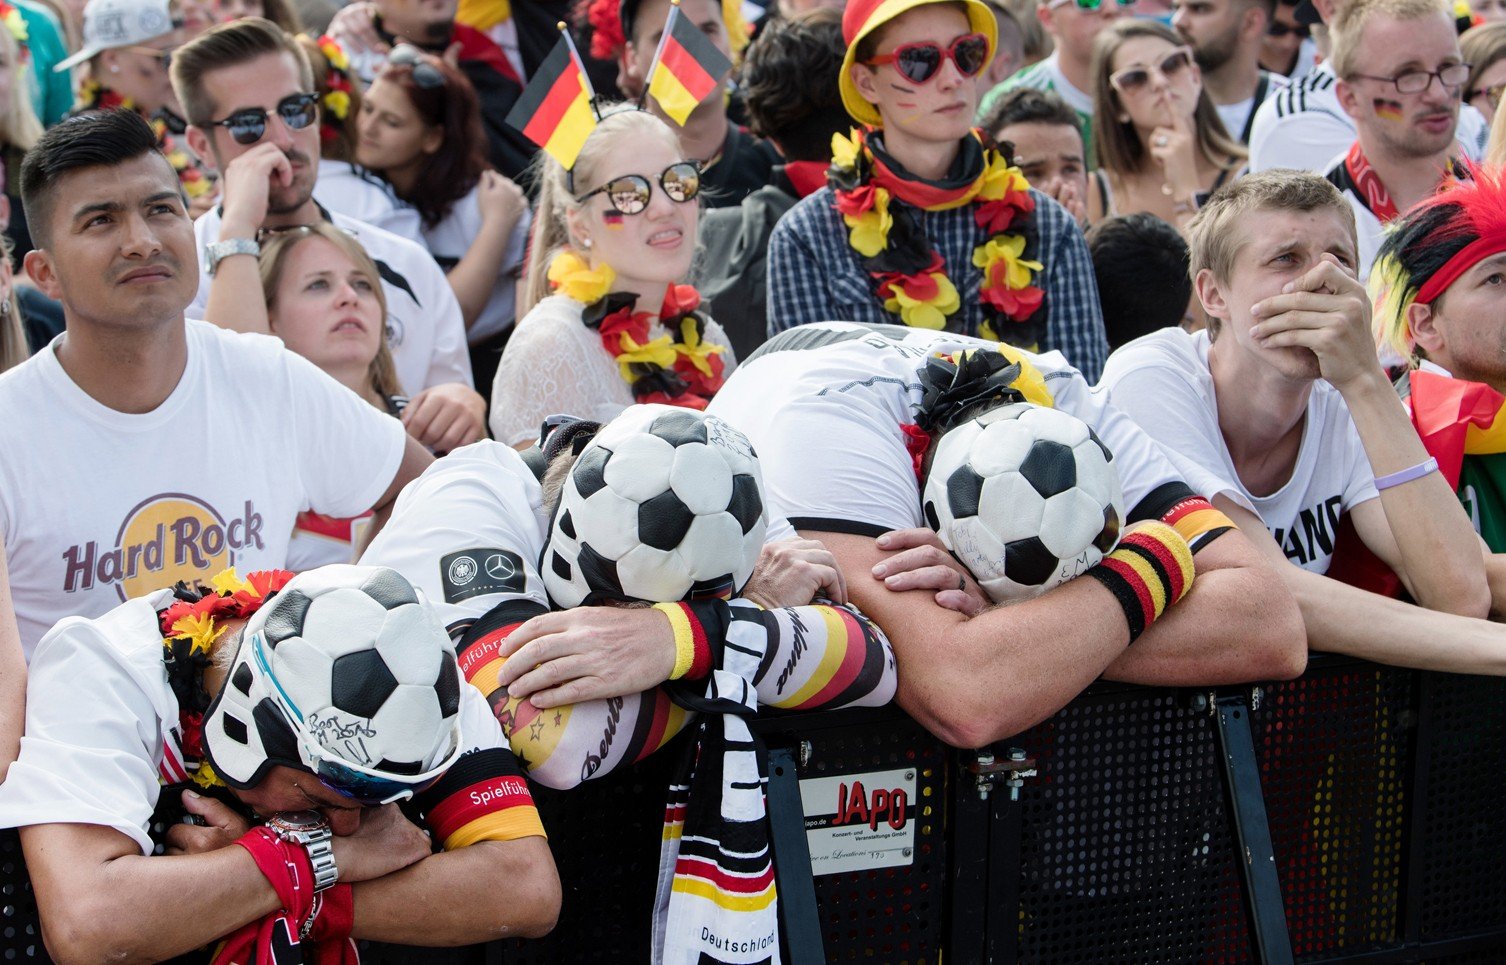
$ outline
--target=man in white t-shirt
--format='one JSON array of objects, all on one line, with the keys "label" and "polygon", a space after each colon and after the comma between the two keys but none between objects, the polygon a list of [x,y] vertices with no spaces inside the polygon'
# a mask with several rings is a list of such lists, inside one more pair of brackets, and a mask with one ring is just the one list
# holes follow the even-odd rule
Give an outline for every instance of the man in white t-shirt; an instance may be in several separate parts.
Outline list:
[{"label": "man in white t-shirt", "polygon": [[[1352,214],[1335,187],[1315,174],[1281,171],[1247,176],[1217,196],[1191,223],[1192,270],[1210,329],[1193,335],[1174,329],[1145,336],[1114,353],[1099,385],[1112,402],[1165,447],[1193,485],[1206,492],[1277,567],[1301,606],[1310,646],[1408,666],[1497,673],[1506,668],[1506,634],[1497,625],[1457,616],[1484,617],[1491,606],[1481,546],[1450,487],[1429,458],[1377,359],[1371,337],[1369,300],[1354,274],[1356,245]],[[1346,515],[1363,543],[1396,572],[1420,607],[1383,598],[1326,578],[1340,522]]]},{"label": "man in white t-shirt", "polygon": [[44,637],[29,674],[26,735],[0,790],[0,827],[18,828],[48,950],[58,961],[163,961],[225,939],[216,962],[354,962],[353,938],[430,946],[485,942],[503,933],[536,938],[552,928],[561,901],[558,877],[527,785],[482,697],[460,680],[454,653],[435,615],[409,584],[390,569],[336,565],[287,578],[286,573],[219,574],[213,590],[162,590],[123,604],[97,619],[67,617]]},{"label": "man in white t-shirt", "polygon": [[[1340,104],[1333,60],[1326,60],[1307,75],[1265,102],[1257,111],[1249,137],[1250,171],[1286,168],[1323,173],[1355,142],[1356,122]],[[1464,104],[1457,112],[1456,136],[1460,153],[1477,162],[1483,157],[1490,126],[1475,108]],[[1337,17],[1335,0],[1312,0],[1325,21],[1332,24]],[[1411,46],[1408,38],[1399,46],[1370,53],[1404,59]],[[1390,99],[1396,100],[1394,88]]]},{"label": "man in white t-shirt", "polygon": [[[1017,733],[1058,710],[1100,675],[1146,683],[1194,685],[1296,676],[1304,665],[1298,612],[1270,569],[1240,535],[1189,489],[1159,448],[1122,414],[1097,396],[1057,352],[1035,356],[979,339],[914,329],[829,322],[804,325],[771,339],[730,377],[708,409],[746,433],[761,458],[767,504],[806,537],[820,539],[836,557],[850,597],[890,637],[900,669],[898,703],[936,735],[955,746],[974,747]],[[972,368],[971,349],[984,364],[999,356],[1018,362],[1026,398],[1059,408],[1092,426],[1118,466],[1130,522],[1162,520],[1177,523],[1197,562],[1194,591],[1147,626],[1136,641],[1134,621],[1097,579],[1074,579],[1030,601],[980,611],[959,597],[980,595],[966,573],[954,591],[920,593],[906,569],[935,548],[919,545],[915,530],[923,525],[919,478],[938,438],[1009,398],[991,383],[1011,377],[1006,369],[938,394],[931,380],[936,365]],[[945,398],[969,400],[961,407],[933,405]],[[932,556],[943,567],[951,557]]]},{"label": "man in white t-shirt", "polygon": [[1441,181],[1461,168],[1453,162],[1459,150],[1455,137],[1462,87],[1470,72],[1463,60],[1453,18],[1433,0],[1351,0],[1335,18],[1332,66],[1339,79],[1334,88],[1340,106],[1356,124],[1357,138],[1324,174],[1339,188],[1355,212],[1359,247],[1356,269],[1361,281],[1367,278],[1387,223],[1436,191]]},{"label": "man in white t-shirt", "polygon": [[325,212],[313,199],[320,138],[311,72],[306,56],[296,42],[268,21],[252,17],[214,27],[174,52],[173,80],[189,118],[188,142],[199,156],[212,159],[222,174],[222,205],[200,216],[193,227],[205,267],[189,317],[216,318],[214,278],[222,271],[251,278],[241,290],[256,284],[260,235],[325,219],[356,237],[380,268],[388,306],[387,337],[400,383],[411,399],[402,420],[423,444],[435,446],[457,419],[467,420],[467,442],[484,434],[485,402],[473,389],[464,325],[459,305],[440,267],[422,246],[339,213]]},{"label": "man in white t-shirt", "polygon": [[24,263],[41,291],[62,303],[67,333],[0,379],[0,529],[4,535],[12,596],[27,653],[51,625],[67,615],[99,616],[128,598],[183,580],[201,579],[226,566],[269,568],[283,566],[295,518],[304,508],[344,517],[384,508],[431,459],[394,421],[272,339],[184,321],[183,311],[198,281],[191,228],[173,171],[157,150],[151,129],[130,111],[84,114],[51,129],[28,155],[20,179],[36,248]]},{"label": "man in white t-shirt", "polygon": [[1273,15],[1274,0],[1172,0],[1172,26],[1191,46],[1202,76],[1204,88],[1215,106],[1229,135],[1242,143],[1248,140],[1255,112],[1266,99],[1288,86],[1287,78],[1262,70],[1259,61],[1262,43]]}]

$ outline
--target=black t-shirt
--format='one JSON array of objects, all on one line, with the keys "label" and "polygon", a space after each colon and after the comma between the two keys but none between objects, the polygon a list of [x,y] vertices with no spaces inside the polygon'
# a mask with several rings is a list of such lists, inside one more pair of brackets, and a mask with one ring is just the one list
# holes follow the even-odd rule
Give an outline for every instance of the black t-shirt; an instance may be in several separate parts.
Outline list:
[{"label": "black t-shirt", "polygon": [[734,124],[730,124],[719,157],[702,173],[702,195],[708,208],[732,207],[740,204],[749,194],[771,183],[775,166],[782,162],[772,145],[755,137]]}]

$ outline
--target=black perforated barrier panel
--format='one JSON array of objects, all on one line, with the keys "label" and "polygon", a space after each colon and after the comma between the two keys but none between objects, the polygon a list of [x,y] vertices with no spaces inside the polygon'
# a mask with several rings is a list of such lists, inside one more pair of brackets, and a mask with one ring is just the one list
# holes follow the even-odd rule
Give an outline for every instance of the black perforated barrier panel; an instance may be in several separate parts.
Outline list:
[{"label": "black perforated barrier panel", "polygon": [[[902,812],[914,844],[893,866],[819,875],[813,884],[825,961],[929,965],[984,961],[991,946],[996,960],[1067,965],[1104,962],[1233,963],[1253,960],[1244,889],[1208,694],[1098,685],[1049,721],[992,749],[1001,758],[1016,746],[1038,762],[1013,802],[1004,786],[980,803],[965,754],[945,748],[896,710],[774,718],[758,724],[770,746],[790,748],[807,783],[882,772],[914,791]],[[1249,716],[1286,922],[1297,962],[1506,963],[1506,681],[1408,672],[1318,657],[1302,680],[1264,687]],[[566,793],[536,791],[565,889],[560,925],[550,937],[450,952],[371,949],[368,962],[611,963],[647,961],[664,797],[679,742],[637,767]],[[46,961],[16,833],[0,830],[0,961]]]}]

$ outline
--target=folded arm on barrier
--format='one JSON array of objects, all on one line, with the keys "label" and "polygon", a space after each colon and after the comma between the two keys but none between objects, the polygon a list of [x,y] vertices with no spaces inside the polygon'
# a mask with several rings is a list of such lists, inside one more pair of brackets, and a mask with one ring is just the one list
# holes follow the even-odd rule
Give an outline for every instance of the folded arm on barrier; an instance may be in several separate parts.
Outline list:
[{"label": "folded arm on barrier", "polygon": [[1296,676],[1305,664],[1300,618],[1287,590],[1238,533],[1229,533],[1203,546],[1194,557],[1198,578],[1190,593],[1129,647],[1129,628],[1123,609],[1108,588],[1094,580],[1073,580],[1033,600],[985,611],[972,619],[938,605],[932,590],[892,591],[872,570],[889,557],[869,534],[802,532],[803,537],[822,539],[842,566],[851,599],[888,634],[899,667],[898,700],[902,707],[942,740],[959,747],[977,747],[1019,732],[1058,711],[1100,675],[1111,670],[1118,679],[1170,685],[1213,684]]},{"label": "folded arm on barrier", "polygon": [[[533,779],[549,787],[565,789],[646,757],[663,746],[695,719],[660,686],[604,698],[539,708],[531,699],[514,696],[498,677],[512,649],[506,642],[532,616],[545,621],[568,614],[545,615],[541,605],[512,600],[475,622],[460,643],[461,667],[470,682],[486,695],[515,752]],[[706,665],[697,664],[700,677],[719,664],[718,655],[728,644],[764,654],[755,681],[761,705],[790,710],[811,710],[849,706],[879,706],[893,699],[896,684],[895,659],[886,636],[868,619],[853,609],[823,604],[767,610],[747,600],[701,602],[691,606],[685,618],[697,621],[692,633],[707,641]],[[539,661],[568,663],[578,657],[565,642],[516,651],[526,665]],[[619,629],[624,618],[645,618],[663,623],[667,618],[657,610],[596,608]],[[669,681],[675,655],[672,649],[658,682]],[[576,642],[589,649],[593,640],[584,638]],[[607,627],[601,640],[615,636]]]}]

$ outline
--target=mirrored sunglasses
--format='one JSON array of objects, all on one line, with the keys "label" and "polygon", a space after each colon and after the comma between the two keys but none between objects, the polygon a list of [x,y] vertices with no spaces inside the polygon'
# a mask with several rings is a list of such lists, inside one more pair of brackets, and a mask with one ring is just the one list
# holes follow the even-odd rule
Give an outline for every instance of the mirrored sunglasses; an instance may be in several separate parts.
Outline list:
[{"label": "mirrored sunglasses", "polygon": [[1168,53],[1159,63],[1148,67],[1142,66],[1129,67],[1114,73],[1109,78],[1111,85],[1120,92],[1126,94],[1134,93],[1144,88],[1150,83],[1152,71],[1169,81],[1176,78],[1192,64],[1192,52],[1189,47],[1181,46]]},{"label": "mirrored sunglasses", "polygon": [[986,65],[988,38],[980,33],[970,33],[956,39],[947,47],[934,42],[920,42],[901,45],[889,53],[876,56],[864,63],[869,66],[878,66],[892,63],[903,76],[917,84],[926,83],[936,75],[945,61],[950,59],[964,77],[976,76]]},{"label": "mirrored sunglasses", "polygon": [[[646,209],[651,199],[652,185],[647,177],[636,174],[618,176],[577,198],[577,202],[582,203],[599,194],[605,194],[612,205],[613,213],[625,215],[639,214]],[[678,203],[689,202],[698,196],[700,189],[700,170],[695,162],[683,161],[669,166],[658,176],[658,183],[668,198]]]},{"label": "mirrored sunglasses", "polygon": [[409,68],[415,85],[424,90],[440,89],[446,85],[443,73],[436,67],[432,56],[410,44],[403,43],[398,45],[388,54],[387,63],[394,66]]},{"label": "mirrored sunglasses", "polygon": [[[237,144],[248,145],[258,143],[265,135],[270,114],[260,107],[239,110],[223,119],[208,122],[208,126],[225,127]],[[290,130],[302,130],[314,123],[318,116],[318,95],[311,93],[301,93],[287,96],[277,104],[274,112]]]},{"label": "mirrored sunglasses", "polygon": [[[1047,5],[1049,9],[1053,9],[1074,3],[1078,9],[1086,11],[1098,11],[1103,5],[1103,0],[1053,0]],[[1134,6],[1137,0],[1114,0],[1110,7],[1120,10],[1126,10]]]}]

